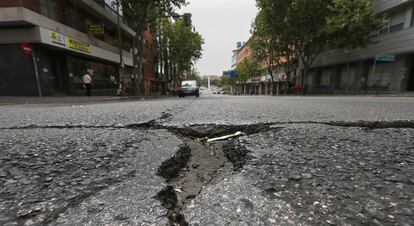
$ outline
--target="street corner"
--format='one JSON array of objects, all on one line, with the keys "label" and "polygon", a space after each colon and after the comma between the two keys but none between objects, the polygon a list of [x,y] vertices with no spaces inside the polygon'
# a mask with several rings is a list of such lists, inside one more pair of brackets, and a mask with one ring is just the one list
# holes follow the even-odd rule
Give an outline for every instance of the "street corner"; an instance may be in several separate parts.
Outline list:
[{"label": "street corner", "polygon": [[0,200],[0,206],[4,211],[0,212],[0,224],[32,225],[89,224],[98,225],[102,223],[126,223],[139,224],[143,222],[160,222],[159,216],[166,212],[160,202],[153,197],[166,186],[164,178],[157,175],[157,170],[161,164],[175,154],[182,142],[174,136],[164,130],[154,131],[146,131],[127,129],[97,129],[76,128],[72,129],[24,129],[2,130],[0,142],[3,153],[0,159]]}]

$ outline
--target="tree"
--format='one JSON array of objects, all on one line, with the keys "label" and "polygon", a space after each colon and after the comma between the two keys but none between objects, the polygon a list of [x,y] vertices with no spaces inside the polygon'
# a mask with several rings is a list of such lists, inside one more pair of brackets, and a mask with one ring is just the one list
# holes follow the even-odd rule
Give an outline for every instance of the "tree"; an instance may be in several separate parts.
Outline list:
[{"label": "tree", "polygon": [[204,43],[202,36],[197,32],[192,30],[192,27],[187,26],[184,19],[178,19],[169,29],[171,30],[168,32],[169,38],[169,50],[172,63],[175,65],[175,73],[174,78],[176,79],[180,76],[185,72],[190,72],[194,64],[197,60],[201,58],[202,54],[202,46]]},{"label": "tree", "polygon": [[[273,96],[274,94],[274,85],[276,74],[276,68],[279,67],[280,68],[282,64],[289,66],[293,61],[294,54],[292,49],[289,43],[283,43],[284,39],[280,37],[282,32],[273,32],[274,27],[267,26],[266,19],[266,12],[262,11],[256,17],[252,27],[252,32],[253,36],[251,39],[251,47],[253,51],[253,56],[258,62],[262,62],[262,66],[266,69],[268,74],[271,78],[271,86],[270,91]],[[276,25],[281,25],[281,22]],[[281,28],[277,30],[283,30]],[[291,74],[288,71],[287,74]]]},{"label": "tree", "polygon": [[235,78],[233,78],[229,76],[222,76],[220,80],[221,80],[221,84],[226,88],[229,88],[230,86],[230,90],[231,94],[234,94],[234,92],[233,88],[236,84],[237,83],[237,79]]},{"label": "tree", "polygon": [[186,72],[188,76],[191,76],[193,67],[196,61],[202,57],[202,46],[204,41],[200,34],[192,29],[192,27],[188,25],[188,21],[186,22],[184,18],[179,19],[174,24],[171,20],[164,18],[158,21],[159,27],[158,26],[157,37],[159,50],[158,51],[158,56],[161,64],[160,68],[164,68],[163,72],[167,74],[170,81],[177,83],[181,76]]},{"label": "tree", "polygon": [[[129,20],[129,24],[136,33],[136,35],[133,40],[133,50],[134,72],[136,79],[135,94],[137,95],[142,92],[141,87],[141,81],[143,77],[142,71],[144,59],[145,37],[145,32],[147,29],[149,24],[155,20],[156,18],[171,14],[174,8],[178,7],[178,8],[186,4],[186,0],[118,0],[117,3],[122,5],[124,16]],[[137,55],[135,50],[139,53]]]},{"label": "tree", "polygon": [[264,23],[268,26],[272,33],[276,34],[281,43],[288,43],[296,53],[303,65],[304,70],[301,80],[303,86],[308,71],[319,54],[327,49],[338,48],[354,48],[363,47],[371,43],[369,36],[370,32],[377,29],[381,26],[381,20],[373,15],[373,6],[371,0],[256,0],[260,11],[259,15],[262,13]]},{"label": "tree", "polygon": [[171,81],[173,80],[173,63],[171,59],[170,44],[170,39],[172,31],[172,23],[169,18],[165,17],[166,18],[159,18],[157,21],[157,32],[156,30],[157,59],[159,74],[164,80]]},{"label": "tree", "polygon": [[251,58],[247,58],[237,65],[236,70],[237,71],[239,75],[237,79],[239,83],[244,85],[243,93],[246,94],[246,87],[245,82],[246,84],[247,80],[255,76],[257,76],[261,74],[261,67],[260,65],[255,59]]}]

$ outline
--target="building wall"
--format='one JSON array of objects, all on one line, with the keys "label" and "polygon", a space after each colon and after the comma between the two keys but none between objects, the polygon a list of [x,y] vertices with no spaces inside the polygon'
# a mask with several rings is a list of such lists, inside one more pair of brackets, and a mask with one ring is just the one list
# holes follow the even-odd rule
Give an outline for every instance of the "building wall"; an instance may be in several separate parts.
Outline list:
[{"label": "building wall", "polygon": [[237,55],[237,64],[241,63],[242,62],[247,58],[251,57],[252,55],[252,50],[249,44],[249,42],[246,43],[238,50]]},{"label": "building wall", "polygon": [[374,12],[376,13],[380,13],[386,11],[395,7],[403,5],[411,2],[411,0],[373,0],[374,6]]},{"label": "building wall", "polygon": [[[375,13],[379,15],[386,13],[390,18],[390,23],[380,30],[371,34],[378,36],[373,39],[375,43],[367,47],[354,50],[332,50],[322,53],[314,62],[309,78],[306,78],[306,85],[315,92],[328,89],[332,92],[349,92],[384,91],[397,92],[407,90],[409,80],[413,73],[410,71],[412,62],[411,57],[414,53],[414,32],[413,13],[414,5],[413,1],[401,0],[374,0]],[[377,55],[384,55],[391,54],[396,56],[395,62],[376,62],[374,71],[374,60]],[[328,73],[332,73],[331,79],[328,86]],[[334,79],[336,75],[338,79]]]},{"label": "building wall", "polygon": [[[49,42],[49,31],[56,31],[61,34],[73,37],[91,44],[93,51],[90,55],[117,63],[119,63],[119,54],[118,47],[96,38],[96,37],[80,31],[34,12],[25,8],[19,7],[15,7],[13,8],[0,8],[0,21],[7,21],[10,23],[22,22],[39,27],[36,33],[33,29],[37,29],[29,26],[12,26],[0,27],[0,44],[5,44],[17,43],[21,40],[25,40],[32,43],[38,42],[42,40],[47,44],[54,45],[58,47],[63,47]],[[124,60],[126,65],[132,66],[132,56],[131,52],[124,50]]]},{"label": "building wall", "polygon": [[[0,85],[1,89],[0,95],[23,95],[34,96],[38,95],[32,58],[22,55],[19,45],[24,42],[31,43],[34,47],[42,94],[47,96],[60,93],[77,94],[83,94],[81,78],[88,68],[95,70],[94,83],[95,94],[100,93],[104,95],[116,94],[118,73],[119,55],[116,38],[116,17],[109,13],[94,1],[56,1],[56,6],[51,14],[46,13],[39,0],[21,0],[11,1],[5,0],[0,2],[0,60]],[[51,33],[56,33],[67,40],[72,39],[86,43],[90,47],[89,51],[71,48],[68,43],[64,44],[52,42]],[[87,33],[87,24],[105,23],[105,30],[109,31],[111,26],[114,34],[108,33],[104,35],[91,35]],[[135,33],[123,23],[123,42],[127,44]],[[125,64],[132,66],[132,55],[130,51],[130,45],[125,45],[123,53]]]},{"label": "building wall", "polygon": [[237,63],[237,57],[238,53],[237,55],[238,50],[233,50],[232,53],[233,53],[231,61],[231,68],[233,71],[236,67]]},{"label": "building wall", "polygon": [[4,0],[0,1],[0,8],[3,7],[15,7],[22,6],[37,12],[40,12],[40,9],[39,0]]},{"label": "building wall", "polygon": [[398,31],[394,32],[387,33],[379,36],[372,40],[376,43],[364,48],[353,50],[333,50],[322,53],[315,61],[313,66],[317,67],[348,62],[370,59],[374,58],[376,55],[385,54],[402,54],[414,52],[414,28],[412,25],[412,18],[413,16],[412,11],[414,6],[412,4],[404,6],[401,10],[405,12],[408,18],[404,23],[404,28]]}]

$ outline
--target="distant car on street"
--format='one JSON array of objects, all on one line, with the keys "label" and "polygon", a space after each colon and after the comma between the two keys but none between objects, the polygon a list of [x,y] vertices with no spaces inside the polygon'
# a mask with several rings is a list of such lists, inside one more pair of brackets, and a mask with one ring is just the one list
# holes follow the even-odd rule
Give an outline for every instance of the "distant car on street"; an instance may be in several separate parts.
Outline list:
[{"label": "distant car on street", "polygon": [[179,97],[182,98],[180,97],[190,96],[195,95],[193,96],[199,97],[200,95],[200,91],[197,85],[197,81],[193,80],[185,80],[187,81],[182,81],[179,93]]},{"label": "distant car on street", "polygon": [[223,89],[219,88],[218,89],[214,89],[212,93],[215,94],[225,94],[225,91]]}]

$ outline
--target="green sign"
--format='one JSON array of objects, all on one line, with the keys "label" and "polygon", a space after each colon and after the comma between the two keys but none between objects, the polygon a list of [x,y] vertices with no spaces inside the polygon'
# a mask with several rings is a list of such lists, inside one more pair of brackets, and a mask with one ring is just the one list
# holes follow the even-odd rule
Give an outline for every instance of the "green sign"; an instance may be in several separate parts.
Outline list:
[{"label": "green sign", "polygon": [[394,56],[396,55],[390,55],[384,54],[386,55],[377,55],[376,57],[376,61],[383,62],[394,62],[396,57]]}]

